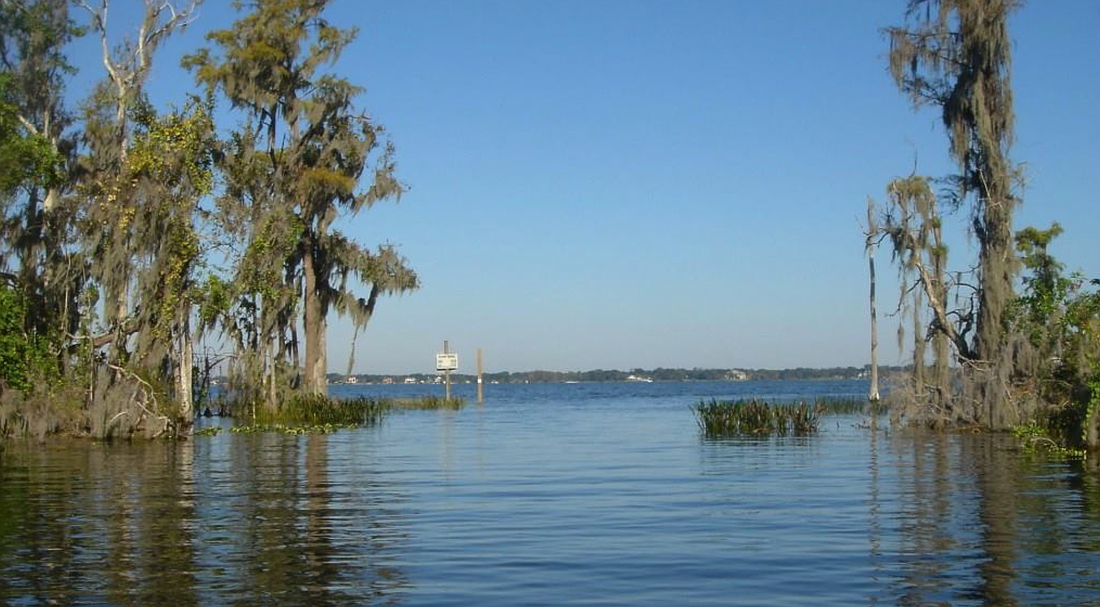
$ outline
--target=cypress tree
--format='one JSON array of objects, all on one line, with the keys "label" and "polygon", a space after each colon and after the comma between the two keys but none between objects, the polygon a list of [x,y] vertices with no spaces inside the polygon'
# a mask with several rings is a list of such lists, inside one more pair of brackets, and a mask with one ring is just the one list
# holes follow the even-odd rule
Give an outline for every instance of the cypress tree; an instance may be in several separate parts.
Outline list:
[{"label": "cypress tree", "polygon": [[1014,111],[1010,78],[1011,56],[1007,22],[1010,14],[1021,4],[1015,0],[909,0],[907,14],[909,26],[887,28],[890,44],[889,68],[899,89],[908,95],[915,108],[930,104],[939,108],[950,140],[949,151],[959,170],[954,180],[956,201],[971,200],[973,230],[979,244],[977,325],[973,351],[966,358],[967,376],[973,389],[972,399],[980,404],[979,419],[990,429],[1005,429],[1015,420],[1008,396],[1012,360],[1004,315],[1013,297],[1013,285],[1017,269],[1012,239],[1013,212],[1019,201],[1012,189],[1019,175],[1008,154],[1013,138]]},{"label": "cypress tree", "polygon": [[[262,353],[262,361],[253,360],[251,374],[263,373],[269,404],[278,401],[276,385],[288,378],[290,388],[302,383],[309,393],[323,394],[326,390],[325,335],[329,311],[350,316],[357,329],[368,323],[380,294],[407,291],[418,287],[417,277],[391,245],[368,250],[333,228],[339,216],[352,216],[379,201],[398,198],[404,189],[395,176],[394,148],[384,138],[384,129],[354,105],[363,90],[341,77],[321,71],[336,60],[358,32],[334,27],[322,17],[328,0],[255,0],[235,3],[236,8],[247,12],[230,27],[207,35],[217,52],[205,48],[184,59],[200,84],[219,93],[245,116],[245,127],[232,135],[233,145],[224,165],[229,187],[221,203],[230,215],[247,216],[250,220],[241,235],[247,245],[234,284],[234,295],[256,317],[244,328],[230,319],[226,332],[238,336],[238,344]],[[305,368],[299,366],[296,319],[299,302],[305,338]],[[356,297],[348,279],[371,285],[368,296]],[[369,184],[359,187],[365,174]]]}]

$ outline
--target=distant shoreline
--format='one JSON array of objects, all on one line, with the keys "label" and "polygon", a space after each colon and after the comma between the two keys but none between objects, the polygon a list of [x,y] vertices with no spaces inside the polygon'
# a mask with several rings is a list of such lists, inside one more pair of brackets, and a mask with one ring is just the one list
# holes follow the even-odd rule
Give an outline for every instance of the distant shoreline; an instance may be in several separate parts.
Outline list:
[{"label": "distant shoreline", "polygon": [[[788,380],[855,380],[869,378],[869,367],[835,367],[830,368],[756,369],[655,369],[567,371],[537,371],[483,373],[483,382],[501,384],[635,382],[641,383],[658,382],[678,382]],[[372,385],[439,383],[443,379],[439,373],[380,374],[372,373],[360,373],[347,376],[330,372],[327,377],[329,383],[335,385],[343,384]],[[451,373],[451,383],[475,383],[477,375],[467,373]],[[905,371],[905,367],[880,367],[880,372],[884,375]]]}]

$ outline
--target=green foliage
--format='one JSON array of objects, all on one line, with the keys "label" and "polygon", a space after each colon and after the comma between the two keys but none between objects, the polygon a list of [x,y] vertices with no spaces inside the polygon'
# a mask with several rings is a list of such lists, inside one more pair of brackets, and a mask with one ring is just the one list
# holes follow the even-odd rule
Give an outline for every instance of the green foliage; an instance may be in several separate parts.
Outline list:
[{"label": "green foliage", "polygon": [[1063,231],[1056,222],[1047,231],[1028,227],[1016,234],[1017,251],[1027,272],[1023,278],[1023,290],[1010,309],[1009,322],[1013,330],[1026,337],[1030,351],[1023,384],[1042,404],[1033,421],[1058,448],[1100,447],[1089,435],[1089,426],[1095,424],[1100,380],[1100,280],[1087,281],[1077,274],[1067,277],[1063,274],[1064,266],[1049,253],[1048,248],[1056,237]]},{"label": "green foliage", "polygon": [[0,55],[3,59],[0,75],[0,196],[9,195],[16,187],[29,186],[48,188],[60,184],[64,177],[64,155],[50,139],[58,139],[68,123],[61,101],[64,78],[75,72],[63,53],[66,43],[84,33],[68,18],[67,3],[60,0],[21,0],[14,2],[0,2]]},{"label": "green foliage", "polygon": [[6,387],[28,393],[34,391],[38,382],[53,382],[58,376],[55,360],[50,356],[47,340],[41,337],[27,334],[24,327],[25,323],[26,307],[22,296],[13,288],[6,286],[0,286],[0,393]]},{"label": "green foliage", "polygon": [[192,99],[183,110],[171,112],[159,119],[151,109],[142,105],[136,121],[139,127],[127,157],[130,180],[143,178],[155,180],[171,189],[181,184],[187,184],[191,196],[202,196],[211,192],[213,185],[214,150],[212,138],[213,125],[209,108]]},{"label": "green foliage", "polygon": [[1057,434],[1053,434],[1050,427],[1042,422],[1033,420],[1023,424],[1019,425],[1012,428],[1013,435],[1019,440],[1022,448],[1029,453],[1038,454],[1045,454],[1056,458],[1073,459],[1082,459],[1087,457],[1087,450],[1067,446],[1057,438]]},{"label": "green foliage", "polygon": [[[252,402],[272,401],[265,414],[301,388],[300,356],[303,298],[324,316],[331,312],[351,316],[358,329],[370,319],[377,296],[417,288],[417,277],[392,245],[367,249],[335,230],[334,221],[384,199],[396,199],[404,188],[394,176],[393,150],[382,128],[355,106],[362,89],[330,71],[356,30],[336,28],[322,17],[329,0],[258,0],[233,3],[244,15],[228,29],[209,34],[214,51],[203,49],[185,59],[206,91],[205,101],[190,97],[168,111],[153,106],[144,90],[158,46],[191,21],[193,8],[146,0],[140,30],[116,42],[106,23],[106,4],[75,3],[87,12],[89,28],[100,37],[106,74],[83,105],[78,129],[62,103],[65,78],[73,73],[63,52],[70,39],[83,33],[70,18],[68,0],[27,0],[0,3],[0,269],[14,268],[0,297],[0,382],[16,395],[63,373],[86,416],[84,427],[131,435],[144,420],[167,420],[184,385],[195,332],[219,331],[237,350],[231,375],[241,384],[235,395]],[[347,403],[338,408],[291,399],[288,417],[318,418],[309,425],[374,423],[382,404]],[[212,104],[219,95],[245,115],[228,142],[217,141]],[[306,328],[307,358],[319,332],[315,322]],[[458,407],[449,403],[404,403],[408,406]],[[354,294],[355,281],[371,291]]]},{"label": "green foliage", "polygon": [[[237,282],[242,294],[256,294],[268,301],[278,300],[290,289],[283,281],[286,266],[291,263],[298,250],[297,244],[305,228],[301,220],[294,214],[282,209],[274,209],[252,225],[253,234],[244,251],[237,266],[238,270]],[[295,299],[291,293],[290,301]]]},{"label": "green foliage", "polygon": [[[333,223],[381,200],[400,197],[403,187],[394,176],[393,146],[384,140],[384,130],[354,106],[363,89],[326,71],[358,32],[337,28],[323,18],[328,0],[255,0],[233,4],[242,13],[230,28],[211,32],[206,38],[213,46],[188,55],[183,62],[210,97],[219,94],[244,114],[243,126],[233,134],[220,165],[226,180],[225,195],[218,197],[218,218],[226,234],[235,239],[232,311],[218,315],[223,333],[233,338],[239,350],[273,349],[274,363],[243,368],[241,380],[257,385],[273,382],[279,374],[295,386],[299,378],[297,324],[300,317],[305,335],[305,385],[309,391],[323,392],[325,361],[323,342],[329,312],[350,316],[357,330],[368,323],[379,295],[411,290],[419,285],[415,274],[391,246],[379,247],[377,254],[340,234]],[[358,296],[348,278],[370,286],[367,296]],[[364,175],[369,183],[365,189],[358,188]],[[203,324],[210,326],[213,315],[207,315]]]},{"label": "green foliage", "polygon": [[11,75],[0,73],[0,197],[7,197],[20,187],[32,186],[46,188],[57,184],[62,180],[64,173],[63,158],[49,141],[39,134],[28,132],[19,119],[19,108],[12,100]]},{"label": "green foliage", "polygon": [[1095,368],[1088,384],[1089,392],[1088,402],[1085,408],[1084,418],[1081,424],[1081,440],[1083,444],[1090,448],[1096,449],[1096,435],[1100,435],[1100,368]]},{"label": "green foliage", "polygon": [[1027,322],[1031,325],[1030,335],[1034,343],[1041,339],[1041,332],[1052,322],[1057,322],[1067,298],[1073,286],[1073,281],[1061,275],[1064,267],[1046,250],[1052,240],[1062,233],[1062,227],[1055,222],[1048,230],[1040,230],[1030,227],[1018,232],[1015,237],[1017,250],[1024,268],[1030,273],[1023,277],[1024,292],[1017,300],[1012,312],[1025,314]]},{"label": "green foliage", "polygon": [[28,376],[27,351],[31,348],[27,338],[23,331],[23,319],[24,309],[18,293],[9,287],[3,286],[0,290],[0,381],[4,385],[21,390],[29,388]]},{"label": "green foliage", "polygon": [[215,275],[209,275],[204,284],[196,288],[196,298],[199,303],[199,317],[201,325],[207,325],[211,323],[221,315],[228,313],[233,300],[232,287],[228,282]]}]

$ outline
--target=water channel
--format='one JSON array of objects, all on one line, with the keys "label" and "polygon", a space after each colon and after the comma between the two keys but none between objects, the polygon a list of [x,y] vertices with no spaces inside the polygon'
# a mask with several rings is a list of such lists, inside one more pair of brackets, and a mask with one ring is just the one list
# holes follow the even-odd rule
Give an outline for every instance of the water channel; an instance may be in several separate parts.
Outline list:
[{"label": "water channel", "polygon": [[[828,417],[819,436],[711,441],[702,438],[689,406],[702,398],[750,395],[785,398],[864,394],[863,383],[829,382],[654,383],[488,386],[487,402],[455,412],[421,411],[393,414],[378,426],[323,435],[223,434],[180,442],[95,443],[90,441],[8,442],[0,456],[0,604],[7,605],[544,605],[1100,605],[1100,475],[1093,462],[1049,460],[1019,452],[1009,437],[907,433],[858,415]],[[337,393],[400,395],[436,390],[429,386],[340,386]],[[472,399],[471,386],[458,386],[459,395]]]}]

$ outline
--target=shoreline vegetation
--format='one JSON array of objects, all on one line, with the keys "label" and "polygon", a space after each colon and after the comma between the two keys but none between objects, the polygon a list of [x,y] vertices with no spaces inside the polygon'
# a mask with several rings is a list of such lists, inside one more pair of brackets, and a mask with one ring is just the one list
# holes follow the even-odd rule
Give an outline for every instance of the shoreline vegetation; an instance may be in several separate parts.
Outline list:
[{"label": "shoreline vegetation", "polygon": [[[379,203],[398,200],[406,189],[397,170],[397,149],[361,102],[366,88],[335,71],[338,60],[359,30],[339,28],[323,17],[330,0],[262,0],[234,3],[236,21],[211,25],[203,44],[182,58],[197,93],[156,108],[146,86],[162,43],[198,19],[201,1],[144,0],[143,26],[128,36],[106,26],[109,2],[25,1],[0,3],[0,160],[0,430],[0,435],[71,434],[96,438],[187,437],[211,390],[250,407],[252,418],[292,419],[346,415],[327,410],[329,382],[397,383],[396,377],[327,375],[327,324],[340,315],[354,326],[347,369],[354,369],[355,340],[367,328],[380,300],[419,289],[419,277],[394,244],[363,244],[341,232],[340,227]],[[1010,16],[1022,2],[909,0],[902,25],[887,28],[889,73],[914,110],[935,109],[942,117],[951,173],[921,176],[916,166],[897,167],[909,177],[884,179],[886,199],[880,204],[869,198],[863,243],[870,262],[871,368],[767,370],[721,369],[498,373],[484,377],[489,383],[837,379],[870,378],[869,401],[878,400],[877,338],[874,255],[885,248],[900,277],[898,344],[911,363],[890,376],[892,417],[900,423],[939,430],[966,428],[1023,434],[1033,444],[1100,451],[1100,279],[1069,272],[1050,250],[1063,228],[1015,226],[1013,213],[1023,201],[1023,169],[1010,155],[1014,134]],[[64,92],[74,75],[68,44],[83,35],[99,40],[105,70],[90,97],[72,104]],[[961,217],[978,250],[976,258],[951,258],[947,246]],[[435,376],[413,375],[400,383],[436,382]],[[366,420],[371,406],[360,402],[354,418]]]},{"label": "shoreline vegetation", "polygon": [[[398,398],[366,397],[339,398],[317,395],[300,395],[287,399],[278,410],[241,400],[209,399],[198,412],[199,417],[217,417],[234,419],[236,423],[231,427],[207,426],[194,432],[194,436],[213,436],[226,429],[233,433],[274,432],[288,434],[330,433],[340,429],[349,429],[379,425],[388,414],[407,411],[443,410],[456,412],[467,406],[463,398],[446,398],[433,395]],[[43,425],[34,426],[35,418],[24,417],[12,411],[0,410],[0,445],[4,439],[30,437],[43,439],[50,434]],[[119,438],[128,439],[133,437],[96,437],[86,432],[71,430],[67,432],[53,432],[76,438]],[[178,435],[164,435],[165,438],[184,438]]]},{"label": "shoreline vegetation", "polygon": [[[379,300],[417,290],[420,279],[393,243],[365,244],[342,232],[344,224],[375,205],[397,201],[406,188],[397,172],[396,146],[363,105],[364,88],[333,67],[359,31],[341,28],[324,18],[329,2],[261,0],[234,4],[234,22],[205,23],[205,41],[187,50],[179,65],[194,78],[192,93],[157,107],[146,85],[161,66],[163,43],[199,20],[201,0],[143,0],[139,28],[108,27],[108,11],[118,0],[0,2],[0,161],[0,434],[71,434],[101,438],[189,436],[212,367],[231,377],[228,392],[275,415],[296,397],[326,395],[326,332],[334,316],[348,318],[357,334],[368,326]],[[64,91],[75,75],[69,43],[85,36],[96,41],[102,53],[101,79],[86,99],[70,102]]]},{"label": "shoreline vegetation", "polygon": [[[466,404],[464,399],[429,396],[414,398],[393,398],[359,397],[342,399],[316,395],[304,395],[286,401],[282,407],[276,411],[264,408],[255,408],[234,403],[218,403],[217,407],[222,415],[234,418],[239,423],[228,428],[231,433],[273,432],[287,434],[330,433],[340,429],[351,429],[378,425],[392,412],[420,410],[461,410]],[[208,426],[194,433],[198,436],[213,436],[221,432],[222,426]]]}]

